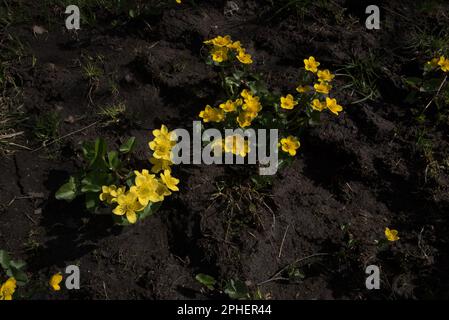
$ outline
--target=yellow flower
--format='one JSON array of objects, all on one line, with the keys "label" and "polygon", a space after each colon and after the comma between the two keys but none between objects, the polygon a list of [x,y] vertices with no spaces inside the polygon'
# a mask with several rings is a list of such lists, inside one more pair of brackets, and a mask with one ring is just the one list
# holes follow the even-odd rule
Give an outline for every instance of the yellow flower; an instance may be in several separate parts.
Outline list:
[{"label": "yellow flower", "polygon": [[111,204],[116,201],[117,197],[125,192],[125,188],[123,187],[118,187],[118,188],[114,185],[110,185],[112,186],[102,186],[102,192],[99,197],[100,200],[109,204]]},{"label": "yellow flower", "polygon": [[326,103],[324,102],[322,102],[318,99],[314,99],[312,102],[311,106],[313,109],[321,112],[322,111],[326,108]]},{"label": "yellow flower", "polygon": [[230,36],[228,35],[227,35],[223,37],[222,36],[218,36],[212,39],[203,42],[206,44],[211,44],[217,47],[226,47],[232,44],[232,40]]},{"label": "yellow flower", "polygon": [[0,300],[12,300],[13,295],[16,289],[17,284],[16,281],[13,277],[10,277],[0,288]]},{"label": "yellow flower", "polygon": [[173,141],[177,139],[174,138],[176,138],[174,132],[170,132],[168,129],[164,124],[163,126],[162,124],[161,129],[156,129],[152,131],[153,135],[154,135],[155,139],[160,139]]},{"label": "yellow flower", "polygon": [[320,82],[330,82],[334,79],[335,75],[331,74],[329,70],[327,69],[322,71],[320,69],[317,74]]},{"label": "yellow flower", "polygon": [[311,88],[308,86],[301,86],[301,85],[297,87],[296,90],[299,93],[305,93],[311,91]]},{"label": "yellow flower", "polygon": [[203,119],[204,122],[220,122],[224,120],[224,111],[218,108],[213,108],[209,105],[207,105],[205,109],[206,110],[201,111],[199,115],[199,117]]},{"label": "yellow flower", "polygon": [[183,2],[180,0],[176,0],[176,3],[181,4]]},{"label": "yellow flower", "polygon": [[296,150],[300,147],[300,143],[297,138],[292,136],[288,136],[287,138],[282,138],[280,142],[281,143],[282,151],[283,151],[290,154],[290,156],[295,156],[296,154]]},{"label": "yellow flower", "polygon": [[243,91],[242,89],[241,96],[245,99],[247,99],[253,97],[252,93],[246,89],[244,89]]},{"label": "yellow flower", "polygon": [[225,61],[228,60],[228,48],[224,47],[214,47],[212,50],[211,55],[214,62],[220,63]]},{"label": "yellow flower", "polygon": [[322,83],[314,84],[314,89],[315,87],[316,92],[324,94],[329,94],[330,89],[331,91],[332,86],[324,82],[320,82]]},{"label": "yellow flower", "polygon": [[447,59],[443,56],[441,56],[438,62],[438,64],[443,72],[449,72],[449,59]]},{"label": "yellow flower", "polygon": [[137,216],[136,212],[142,211],[145,208],[139,203],[137,194],[130,190],[128,193],[118,196],[117,201],[118,205],[113,211],[114,214],[121,216],[125,215],[129,223],[135,223],[137,220]]},{"label": "yellow flower", "polygon": [[234,154],[239,156],[244,157],[250,152],[249,143],[250,142],[246,141],[244,137],[240,135],[234,135],[225,137],[223,144],[223,145],[225,152],[230,152]]},{"label": "yellow flower", "polygon": [[171,150],[173,146],[173,142],[169,140],[157,139],[153,140],[149,144],[150,149],[153,150],[153,157],[157,159],[162,159],[164,160],[171,161]]},{"label": "yellow flower", "polygon": [[167,187],[169,189],[172,191],[179,191],[179,189],[177,186],[178,182],[179,184],[179,179],[177,179],[171,176],[171,172],[169,170],[165,170],[160,176],[161,180]]},{"label": "yellow flower", "polygon": [[149,160],[152,165],[151,172],[156,173],[157,173],[163,170],[170,170],[170,166],[173,164],[172,161],[169,160],[159,159],[153,157]]},{"label": "yellow flower", "polygon": [[162,125],[160,130],[153,130],[153,134],[155,137],[149,144],[150,149],[154,151],[152,156],[157,159],[161,159],[169,161],[171,160],[171,149],[176,143],[175,139],[176,139],[174,132],[169,132],[166,126]]},{"label": "yellow flower", "polygon": [[326,105],[329,110],[333,113],[337,115],[338,115],[338,112],[340,112],[343,110],[342,106],[338,105],[336,99],[332,99],[328,97],[326,97]]},{"label": "yellow flower", "polygon": [[389,229],[388,226],[385,230],[385,235],[388,241],[396,241],[400,239],[398,236],[398,231],[393,229]]},{"label": "yellow flower", "polygon": [[250,112],[243,111],[241,112],[240,112],[237,118],[237,121],[240,127],[243,128],[250,126],[252,121],[254,118],[252,113]]},{"label": "yellow flower", "polygon": [[246,53],[244,49],[240,49],[239,51],[238,49],[237,59],[243,64],[252,64],[253,62],[251,55]]},{"label": "yellow flower", "polygon": [[242,109],[251,114],[252,114],[253,118],[257,116],[258,112],[260,112],[262,108],[262,106],[259,101],[259,97],[250,97],[245,99],[245,103],[243,104]]},{"label": "yellow flower", "polygon": [[241,50],[243,50],[243,46],[242,48],[241,43],[240,41],[236,41],[236,42],[231,43],[227,45],[228,48],[234,50],[238,52]]},{"label": "yellow flower", "polygon": [[320,64],[318,61],[317,62],[313,56],[311,56],[307,59],[304,59],[305,68],[307,71],[311,71],[311,72],[315,73],[318,71],[318,67]]},{"label": "yellow flower", "polygon": [[139,202],[143,207],[147,206],[149,202],[159,202],[163,200],[160,196],[156,191],[158,187],[158,181],[153,174],[149,174],[148,170],[144,169],[141,173],[137,171],[134,172],[136,176],[135,181],[135,186],[132,186],[130,190],[132,193],[136,194]]},{"label": "yellow flower", "polygon": [[289,94],[285,97],[282,97],[280,98],[281,102],[281,108],[285,109],[289,109],[290,110],[294,108],[298,103],[293,97],[291,94]]},{"label": "yellow flower", "polygon": [[63,278],[62,274],[58,272],[59,273],[54,274],[50,279],[49,283],[52,290],[57,291],[61,290],[60,284]]},{"label": "yellow flower", "polygon": [[230,100],[229,100],[224,103],[220,104],[219,107],[220,108],[225,112],[232,112],[236,111],[237,107],[236,103]]}]

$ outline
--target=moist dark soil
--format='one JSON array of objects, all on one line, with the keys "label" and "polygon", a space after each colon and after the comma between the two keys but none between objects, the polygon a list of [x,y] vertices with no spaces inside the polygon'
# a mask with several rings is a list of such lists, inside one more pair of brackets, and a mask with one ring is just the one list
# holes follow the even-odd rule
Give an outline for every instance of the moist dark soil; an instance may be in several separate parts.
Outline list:
[{"label": "moist dark soil", "polygon": [[[184,3],[133,20],[123,16],[113,17],[101,8],[95,8],[98,19],[95,25],[85,25],[76,33],[64,29],[64,16],[52,10],[52,24],[30,4],[24,7],[32,19],[10,25],[6,31],[26,46],[27,56],[13,62],[10,71],[20,92],[26,120],[17,130],[26,132],[15,142],[32,150],[18,148],[0,159],[0,248],[9,252],[13,258],[26,260],[30,281],[25,290],[29,299],[198,299],[227,298],[223,292],[206,290],[194,277],[200,273],[210,274],[221,285],[232,279],[244,281],[254,293],[258,289],[266,299],[424,299],[449,298],[449,171],[442,164],[435,171],[417,142],[419,133],[425,129],[425,136],[432,146],[432,159],[440,164],[448,160],[448,125],[421,124],[416,121],[411,108],[418,107],[406,102],[407,89],[400,80],[404,76],[421,76],[421,67],[430,57],[408,45],[413,33],[412,22],[438,25],[434,14],[448,24],[448,5],[441,4],[431,15],[407,1],[386,1],[381,4],[381,30],[367,30],[364,25],[366,4],[358,1],[333,1],[326,6],[312,4],[304,11],[289,8],[280,11],[269,1],[235,1],[239,10],[229,13],[227,1],[197,1],[196,5]],[[133,135],[138,141],[137,162],[146,167],[150,151],[147,146],[152,130],[165,123],[169,128],[191,128],[201,109],[224,98],[217,69],[204,63],[207,53],[201,41],[225,33],[242,42],[253,56],[255,70],[260,71],[272,90],[280,92],[293,91],[303,59],[312,55],[333,72],[353,61],[366,61],[374,54],[378,65],[374,70],[377,97],[359,102],[363,97],[351,88],[338,91],[338,100],[345,110],[337,117],[326,113],[321,124],[310,129],[301,138],[301,149],[292,165],[278,172],[271,185],[257,192],[258,198],[251,205],[238,196],[254,193],[244,168],[200,165],[179,165],[173,174],[181,179],[180,191],[166,200],[156,214],[132,227],[114,227],[111,215],[92,215],[84,209],[82,201],[67,202],[55,200],[55,191],[81,167],[80,142],[102,137],[115,147]],[[51,275],[71,264],[79,265],[81,272],[81,290],[50,292],[47,283]],[[56,113],[60,120],[57,142],[43,147],[34,135],[35,119]],[[126,105],[125,116],[108,122],[98,115],[100,108],[120,102]],[[381,270],[381,290],[367,290],[365,267],[376,264]],[[90,58],[102,70],[96,82],[87,80],[82,69]],[[399,230],[400,240],[384,244],[386,226]],[[229,197],[216,195],[222,185],[238,203],[229,205]],[[349,83],[348,77],[337,76],[335,87],[343,87]],[[44,26],[48,32],[33,34],[33,25]],[[122,22],[112,27],[112,17]]]}]

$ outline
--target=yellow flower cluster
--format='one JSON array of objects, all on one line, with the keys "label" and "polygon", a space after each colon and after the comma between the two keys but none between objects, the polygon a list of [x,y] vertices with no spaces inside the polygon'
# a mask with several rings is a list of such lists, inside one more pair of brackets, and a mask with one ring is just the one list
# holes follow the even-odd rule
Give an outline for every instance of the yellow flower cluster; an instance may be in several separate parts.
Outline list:
[{"label": "yellow flower cluster", "polygon": [[287,153],[291,156],[295,156],[296,154],[296,150],[300,147],[300,143],[296,137],[292,136],[287,136],[289,137],[283,138],[280,141],[281,150]]},{"label": "yellow flower cluster", "polygon": [[443,56],[439,56],[441,57],[437,57],[426,63],[432,68],[439,68],[444,72],[449,72],[449,59],[448,59]]},{"label": "yellow flower cluster", "polygon": [[153,130],[154,139],[149,144],[150,149],[153,150],[153,157],[149,160],[153,165],[151,172],[156,173],[161,172],[158,178],[145,169],[140,172],[134,170],[135,178],[134,184],[127,191],[125,186],[103,186],[100,196],[100,200],[111,204],[118,204],[112,212],[119,216],[125,216],[130,223],[135,223],[138,217],[137,214],[145,209],[150,202],[155,203],[163,201],[165,197],[171,195],[171,191],[179,191],[177,185],[180,180],[171,176],[171,170],[170,166],[172,165],[171,150],[176,143],[173,133],[168,131],[166,126],[162,125],[161,130]]},{"label": "yellow flower cluster", "polygon": [[251,55],[247,53],[245,48],[241,45],[240,41],[233,42],[230,36],[226,35],[227,36],[218,36],[212,39],[203,42],[208,45],[213,45],[210,52],[213,61],[219,63],[227,61],[234,56],[240,63],[245,64],[251,64],[253,63]]},{"label": "yellow flower cluster", "polygon": [[17,284],[16,280],[12,277],[5,282],[5,283],[1,285],[0,290],[0,300],[12,300],[13,295],[16,289]]},{"label": "yellow flower cluster", "polygon": [[244,89],[240,95],[242,97],[235,100],[228,100],[224,103],[220,104],[218,108],[214,108],[209,105],[206,106],[205,110],[200,112],[199,117],[202,118],[205,123],[210,122],[221,122],[225,120],[227,114],[234,113],[238,113],[236,120],[240,127],[243,128],[250,126],[252,122],[258,115],[262,108],[259,97],[255,96],[248,90]]},{"label": "yellow flower cluster", "polygon": [[[327,109],[336,115],[344,109],[339,105],[335,99],[328,97],[332,87],[331,83],[335,77],[328,69],[323,70],[319,70],[320,63],[312,56],[307,59],[304,59],[305,70],[315,73],[319,81],[312,86],[315,92],[324,96],[325,100],[323,101],[319,99],[313,99],[311,103],[311,107],[312,109],[320,112]],[[312,92],[312,87],[301,85],[296,88],[297,92],[301,94]],[[283,105],[283,96],[281,99],[281,107],[285,109],[289,109]],[[287,106],[293,108],[291,101]]]}]

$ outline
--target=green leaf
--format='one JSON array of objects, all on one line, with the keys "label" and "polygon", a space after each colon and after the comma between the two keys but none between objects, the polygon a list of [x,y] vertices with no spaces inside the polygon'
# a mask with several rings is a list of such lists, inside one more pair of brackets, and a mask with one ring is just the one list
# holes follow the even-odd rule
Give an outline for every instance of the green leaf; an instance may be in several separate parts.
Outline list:
[{"label": "green leaf", "polygon": [[77,189],[76,182],[74,177],[70,177],[68,182],[60,187],[58,191],[56,192],[55,197],[58,200],[65,200],[69,202],[76,198],[77,194]]},{"label": "green leaf", "polygon": [[90,193],[86,193],[85,198],[85,203],[86,209],[92,212],[94,212],[98,206],[99,202],[99,198],[98,193],[88,192]]},{"label": "green leaf", "polygon": [[442,79],[431,79],[429,80],[424,82],[422,88],[421,86],[421,91],[424,92],[436,92],[440,86],[442,81],[440,80]]},{"label": "green leaf", "polygon": [[100,192],[102,187],[102,184],[98,183],[98,179],[96,179],[96,177],[92,175],[93,176],[87,176],[80,182],[82,183],[81,192],[85,193],[92,192]]},{"label": "green leaf", "polygon": [[119,151],[122,153],[126,154],[131,152],[134,148],[136,143],[136,139],[135,137],[131,137],[131,138],[126,141],[128,142],[126,142],[120,146]]},{"label": "green leaf", "polygon": [[117,151],[112,151],[108,153],[108,159],[109,169],[116,171],[120,168],[121,164],[121,162],[119,158],[118,153]]},{"label": "green leaf", "polygon": [[81,149],[84,157],[87,162],[92,164],[95,158],[95,145],[93,142],[89,141],[84,141],[86,142],[83,142]]},{"label": "green leaf", "polygon": [[22,270],[14,268],[10,268],[12,269],[8,270],[7,275],[11,277],[14,277],[18,284],[19,285],[23,285],[27,283],[28,281],[28,277],[26,273]]},{"label": "green leaf", "polygon": [[25,262],[21,260],[15,261],[14,260],[10,262],[10,266],[11,268],[20,269],[24,268],[26,265],[26,263]]},{"label": "green leaf", "polygon": [[231,279],[226,285],[224,292],[232,299],[245,299],[249,298],[249,291],[245,283],[239,280],[235,281]]},{"label": "green leaf", "polygon": [[81,188],[81,192],[85,193],[90,192],[97,192],[97,193],[101,191],[102,186],[109,185],[110,185],[114,182],[114,178],[112,174],[107,173],[99,171],[90,171],[84,178],[81,182],[82,186]]},{"label": "green leaf", "polygon": [[216,281],[213,277],[206,274],[203,274],[201,273],[196,275],[195,279],[199,282],[205,286],[210,290],[213,290],[216,283]]},{"label": "green leaf", "polygon": [[2,250],[0,250],[0,264],[5,271],[8,269],[9,269],[10,263],[11,262],[10,259],[9,255],[6,251]]},{"label": "green leaf", "polygon": [[161,206],[162,202],[159,202],[155,203],[149,202],[149,203],[141,213],[139,213],[138,218],[140,220],[142,220],[154,214]]},{"label": "green leaf", "polygon": [[413,87],[417,88],[421,85],[422,81],[422,79],[421,78],[413,77],[409,77],[405,78],[405,83]]},{"label": "green leaf", "polygon": [[95,155],[93,160],[90,164],[91,167],[97,169],[107,168],[107,165],[105,161],[105,157],[107,149],[106,142],[101,138],[97,138],[95,142]]}]

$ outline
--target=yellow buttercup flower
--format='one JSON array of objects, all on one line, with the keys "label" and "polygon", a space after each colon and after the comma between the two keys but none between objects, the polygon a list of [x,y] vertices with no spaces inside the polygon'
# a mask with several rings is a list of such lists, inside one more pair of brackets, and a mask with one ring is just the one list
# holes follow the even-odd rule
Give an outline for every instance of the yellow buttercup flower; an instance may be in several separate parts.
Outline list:
[{"label": "yellow buttercup flower", "polygon": [[153,150],[153,157],[164,160],[171,161],[171,150],[173,146],[172,142],[168,140],[158,140],[156,139],[152,141],[149,144],[150,149]]},{"label": "yellow buttercup flower", "polygon": [[214,62],[220,63],[228,60],[228,48],[226,47],[214,47],[212,50],[211,55]]},{"label": "yellow buttercup flower", "polygon": [[213,108],[209,105],[207,105],[205,109],[206,110],[201,111],[199,115],[199,117],[203,119],[204,122],[220,122],[224,120],[224,111],[221,109],[217,108]]},{"label": "yellow buttercup flower", "polygon": [[152,131],[153,135],[154,135],[155,139],[160,139],[174,141],[176,138],[174,132],[170,132],[166,126],[162,124],[161,129],[156,129]]},{"label": "yellow buttercup flower", "polygon": [[118,187],[118,188],[114,185],[110,185],[112,186],[102,186],[102,192],[99,197],[100,200],[109,204],[111,204],[114,202],[116,202],[116,198],[120,195],[124,193],[125,189],[124,187]]},{"label": "yellow buttercup flower", "polygon": [[400,239],[398,236],[398,231],[394,229],[389,229],[388,226],[385,230],[385,235],[388,241],[396,241]]},{"label": "yellow buttercup flower", "polygon": [[211,44],[217,47],[226,47],[232,44],[233,44],[230,36],[228,35],[227,35],[223,37],[222,36],[218,36],[212,39],[203,42],[206,44]]},{"label": "yellow buttercup flower", "polygon": [[292,136],[288,136],[287,138],[282,138],[280,142],[282,150],[283,151],[287,153],[289,153],[290,156],[295,156],[297,152],[296,150],[300,147],[300,143],[296,137]]},{"label": "yellow buttercup flower", "polygon": [[326,103],[324,102],[322,102],[318,99],[314,99],[312,102],[311,106],[313,109],[321,112],[322,111],[326,108]]},{"label": "yellow buttercup flower", "polygon": [[16,289],[17,283],[15,279],[16,278],[10,277],[5,283],[1,285],[0,290],[0,300],[12,300],[13,295]]},{"label": "yellow buttercup flower", "polygon": [[240,49],[239,51],[238,49],[238,53],[236,57],[241,63],[246,64],[252,64],[253,62],[252,58],[250,54],[246,53],[244,49]]},{"label": "yellow buttercup flower", "polygon": [[166,185],[169,190],[174,191],[179,191],[179,189],[177,186],[178,182],[179,184],[179,179],[177,179],[171,176],[171,172],[169,170],[165,170],[160,176],[161,181]]},{"label": "yellow buttercup flower", "polygon": [[147,206],[149,202],[159,202],[163,200],[163,197],[161,198],[160,194],[157,193],[157,188],[159,187],[159,183],[154,174],[149,174],[148,170],[142,170],[142,173],[135,171],[136,176],[135,181],[135,186],[132,186],[130,190],[132,193],[136,194],[139,202],[143,207]]},{"label": "yellow buttercup flower", "polygon": [[314,84],[315,91],[319,93],[325,94],[329,94],[330,89],[331,91],[332,86],[324,82],[320,82],[322,83]]},{"label": "yellow buttercup flower", "polygon": [[318,67],[320,64],[318,61],[317,62],[313,56],[311,56],[307,59],[304,59],[304,63],[305,67],[306,70],[315,73],[318,71]]},{"label": "yellow buttercup flower", "polygon": [[439,59],[438,64],[443,72],[449,72],[449,59],[447,59],[443,56],[442,55]]},{"label": "yellow buttercup flower", "polygon": [[183,2],[180,0],[176,0],[176,3],[181,4]]},{"label": "yellow buttercup flower", "polygon": [[247,98],[253,97],[252,93],[246,89],[242,90],[242,91],[240,95],[245,99],[249,99]]},{"label": "yellow buttercup flower", "polygon": [[223,147],[225,152],[229,152],[239,156],[244,157],[250,152],[249,142],[242,136],[237,134],[237,135],[226,136],[223,142]]},{"label": "yellow buttercup flower", "polygon": [[249,112],[244,111],[240,112],[237,118],[237,122],[241,128],[245,128],[246,127],[251,126],[252,121],[254,118],[252,113],[250,112]]},{"label": "yellow buttercup flower", "polygon": [[335,75],[331,74],[331,72],[327,69],[325,70],[319,70],[317,74],[320,82],[331,82],[335,77]]},{"label": "yellow buttercup flower", "polygon": [[50,279],[49,284],[52,290],[56,291],[60,291],[61,289],[60,284],[63,279],[63,278],[62,274],[58,272],[59,273],[54,274]]},{"label": "yellow buttercup flower", "polygon": [[280,98],[281,102],[281,108],[285,109],[289,109],[290,110],[294,108],[298,103],[291,94],[289,94],[285,97],[282,97]]},{"label": "yellow buttercup flower", "polygon": [[311,88],[308,86],[301,86],[301,85],[297,87],[296,90],[299,93],[306,93],[311,91]]},{"label": "yellow buttercup flower", "polygon": [[153,157],[157,159],[161,159],[171,161],[171,151],[172,147],[176,144],[175,138],[176,138],[174,133],[169,131],[165,125],[162,125],[160,130],[153,130],[153,134],[155,137],[149,144],[150,149],[153,150]]},{"label": "yellow buttercup flower", "polygon": [[234,50],[238,52],[242,50],[243,50],[243,48],[240,41],[236,41],[227,45],[228,48]]},{"label": "yellow buttercup flower", "polygon": [[236,103],[231,100],[229,100],[224,103],[220,104],[219,107],[220,108],[225,112],[228,113],[228,112],[232,112],[236,111],[237,107]]},{"label": "yellow buttercup flower", "polygon": [[157,173],[164,170],[170,170],[170,166],[173,165],[173,162],[169,160],[159,159],[152,157],[151,157],[149,161],[153,165],[150,172]]},{"label": "yellow buttercup flower", "polygon": [[260,102],[259,101],[259,97],[253,97],[245,99],[245,103],[242,105],[242,109],[247,112],[247,113],[252,114],[253,118],[257,116],[258,113],[262,110],[262,106]]},{"label": "yellow buttercup flower", "polygon": [[326,97],[326,105],[329,110],[333,113],[337,115],[338,115],[338,112],[340,112],[343,110],[342,106],[338,105],[336,99],[332,99],[328,97]]},{"label": "yellow buttercup flower", "polygon": [[114,214],[121,216],[125,215],[129,223],[135,223],[137,220],[137,212],[142,211],[145,207],[139,203],[137,194],[131,191],[119,196],[117,200],[118,205],[113,211]]}]

